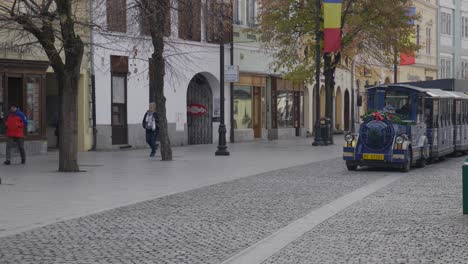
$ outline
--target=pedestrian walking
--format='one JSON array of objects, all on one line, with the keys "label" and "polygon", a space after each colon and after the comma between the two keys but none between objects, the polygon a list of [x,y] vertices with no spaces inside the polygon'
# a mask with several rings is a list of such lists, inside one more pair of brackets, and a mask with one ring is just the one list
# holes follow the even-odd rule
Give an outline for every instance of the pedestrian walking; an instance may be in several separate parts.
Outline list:
[{"label": "pedestrian walking", "polygon": [[16,145],[19,150],[21,157],[21,163],[25,164],[26,160],[26,156],[24,148],[24,129],[28,123],[26,117],[16,104],[11,104],[10,108],[10,112],[6,118],[4,118],[4,122],[6,127],[6,135],[8,139],[6,146],[6,159],[4,163],[6,165],[11,165],[11,152],[12,148]]},{"label": "pedestrian walking", "polygon": [[157,114],[155,111],[155,103],[150,103],[149,108],[149,109],[145,114],[143,118],[142,125],[146,132],[146,141],[149,146],[150,146],[151,150],[150,157],[154,157],[156,153],[158,146],[156,143],[156,140],[159,133],[159,119]]}]

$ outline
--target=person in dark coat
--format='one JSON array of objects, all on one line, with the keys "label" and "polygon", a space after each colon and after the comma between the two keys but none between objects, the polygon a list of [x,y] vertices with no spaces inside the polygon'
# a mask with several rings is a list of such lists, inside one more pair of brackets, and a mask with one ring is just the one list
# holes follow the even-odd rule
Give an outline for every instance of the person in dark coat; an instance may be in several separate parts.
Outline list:
[{"label": "person in dark coat", "polygon": [[25,165],[26,157],[24,147],[24,129],[28,123],[26,117],[23,112],[21,112],[17,105],[13,104],[10,107],[10,112],[8,116],[4,120],[6,128],[6,135],[8,139],[6,146],[6,159],[4,163],[6,165],[11,165],[11,151],[14,146],[18,147],[21,157],[21,163]]},{"label": "person in dark coat", "polygon": [[146,141],[149,146],[150,146],[151,150],[150,157],[154,157],[156,153],[158,147],[156,143],[156,140],[159,133],[159,119],[157,114],[155,111],[155,103],[150,103],[149,108],[149,109],[145,114],[143,118],[142,125],[146,132]]}]

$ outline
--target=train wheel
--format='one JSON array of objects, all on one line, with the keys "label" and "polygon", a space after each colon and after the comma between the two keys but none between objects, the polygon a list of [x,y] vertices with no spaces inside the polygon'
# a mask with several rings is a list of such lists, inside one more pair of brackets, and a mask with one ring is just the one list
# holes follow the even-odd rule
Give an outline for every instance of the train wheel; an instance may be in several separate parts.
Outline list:
[{"label": "train wheel", "polygon": [[420,168],[424,168],[427,164],[427,159],[423,157],[418,161],[417,167]]},{"label": "train wheel", "polygon": [[350,171],[356,171],[358,167],[357,165],[354,165],[347,162],[346,165],[347,169]]},{"label": "train wheel", "polygon": [[422,152],[422,156],[420,160],[418,161],[417,166],[420,168],[422,168],[426,166],[429,161],[428,159],[429,155],[429,148],[426,144],[426,146],[424,146]]},{"label": "train wheel", "polygon": [[401,169],[402,172],[409,172],[411,170],[412,158],[412,152],[410,149],[409,152],[406,158],[406,162],[405,163]]}]

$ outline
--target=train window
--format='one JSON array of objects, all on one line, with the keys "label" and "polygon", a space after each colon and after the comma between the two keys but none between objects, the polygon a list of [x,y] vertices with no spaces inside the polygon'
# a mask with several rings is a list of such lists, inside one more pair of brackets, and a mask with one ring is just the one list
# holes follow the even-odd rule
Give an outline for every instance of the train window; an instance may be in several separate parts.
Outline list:
[{"label": "train window", "polygon": [[432,128],[433,126],[433,104],[432,99],[428,98],[426,98],[424,106],[424,120],[428,128]]},{"label": "train window", "polygon": [[418,96],[417,109],[417,121],[418,123],[423,122],[425,121],[424,114],[424,100],[423,96]]},{"label": "train window", "polygon": [[406,92],[396,91],[387,91],[385,97],[384,110],[385,112],[394,113],[398,114],[402,120],[407,120],[411,119],[411,98],[410,94]]},{"label": "train window", "polygon": [[440,107],[440,112],[439,116],[440,121],[439,123],[440,127],[444,127],[445,125],[445,101],[444,99],[440,99],[439,101]]}]

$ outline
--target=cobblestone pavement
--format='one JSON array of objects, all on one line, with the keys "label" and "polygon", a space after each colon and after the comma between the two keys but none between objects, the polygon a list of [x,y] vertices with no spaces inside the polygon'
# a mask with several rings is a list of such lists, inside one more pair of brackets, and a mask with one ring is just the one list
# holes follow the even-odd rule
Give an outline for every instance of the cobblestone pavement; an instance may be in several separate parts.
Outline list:
[{"label": "cobblestone pavement", "polygon": [[267,236],[297,219],[341,196],[387,175],[400,172],[378,172],[348,173],[339,158],[326,161],[279,170],[210,186],[100,213],[58,223],[24,232],[16,235],[0,238],[0,263],[5,264],[32,263],[36,264],[43,263],[202,263],[218,263]]},{"label": "cobblestone pavement", "polygon": [[[371,195],[324,222],[299,239],[292,243],[263,263],[267,264],[306,263],[442,263],[468,263],[468,216],[462,216],[461,166],[464,158],[455,158],[420,169],[413,170],[407,176]],[[366,174],[372,172],[357,172],[349,175]]]},{"label": "cobblestone pavement", "polygon": [[159,155],[155,158],[148,158],[149,150],[141,150],[79,153],[79,161],[81,166],[86,172],[75,174],[57,173],[58,153],[29,157],[26,166],[20,165],[17,158],[12,166],[0,166],[0,176],[3,180],[0,186],[0,237],[10,235],[54,223],[137,203],[220,183],[271,171],[339,157],[342,152],[343,135],[335,137],[335,145],[317,148],[311,146],[312,138],[301,138],[273,141],[259,141],[229,144],[230,157],[215,157],[216,145],[187,146],[174,148],[174,162],[161,162]]}]

